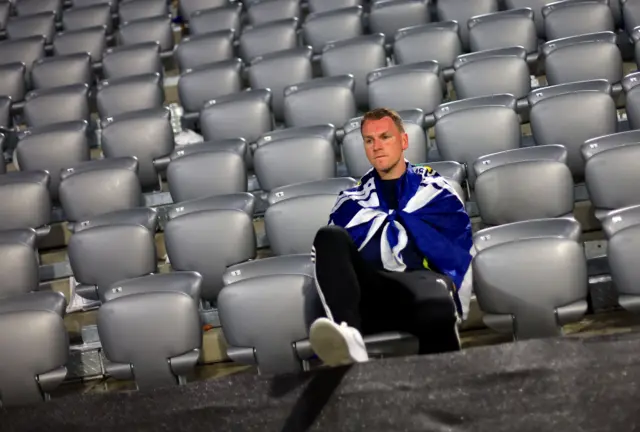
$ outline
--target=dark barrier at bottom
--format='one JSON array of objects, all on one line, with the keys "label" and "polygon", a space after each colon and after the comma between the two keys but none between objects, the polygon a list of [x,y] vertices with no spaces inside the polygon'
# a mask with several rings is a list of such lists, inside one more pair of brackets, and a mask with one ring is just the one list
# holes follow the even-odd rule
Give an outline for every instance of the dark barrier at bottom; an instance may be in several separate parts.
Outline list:
[{"label": "dark barrier at bottom", "polygon": [[531,341],[471,349],[455,354],[382,360],[365,364],[298,375],[276,377],[240,375],[149,392],[115,393],[65,397],[42,404],[23,408],[0,410],[0,431],[44,430],[49,431],[111,430],[124,431],[305,431],[471,431],[476,432],[525,431],[632,431],[640,422],[640,334],[583,339],[563,339]]}]

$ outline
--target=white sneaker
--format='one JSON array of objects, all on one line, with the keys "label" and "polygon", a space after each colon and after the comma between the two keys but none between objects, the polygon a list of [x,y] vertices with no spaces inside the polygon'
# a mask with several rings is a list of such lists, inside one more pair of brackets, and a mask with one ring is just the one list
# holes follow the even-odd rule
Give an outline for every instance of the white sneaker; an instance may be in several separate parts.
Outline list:
[{"label": "white sneaker", "polygon": [[358,330],[349,326],[344,322],[340,325],[327,318],[318,318],[312,325],[310,329],[310,342],[314,351],[321,360],[327,365],[334,366],[350,364],[356,362],[365,362],[369,359],[362,336]]}]

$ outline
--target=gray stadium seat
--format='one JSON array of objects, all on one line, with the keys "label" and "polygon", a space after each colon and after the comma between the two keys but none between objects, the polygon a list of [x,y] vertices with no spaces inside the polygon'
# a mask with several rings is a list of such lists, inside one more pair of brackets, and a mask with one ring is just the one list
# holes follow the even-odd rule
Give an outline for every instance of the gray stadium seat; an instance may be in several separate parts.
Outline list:
[{"label": "gray stadium seat", "polygon": [[356,186],[357,182],[354,178],[348,177],[335,177],[322,180],[303,182],[276,187],[271,189],[268,195],[268,203],[271,205],[284,200],[301,196],[305,196],[323,194],[338,194],[342,191]]},{"label": "gray stadium seat", "polygon": [[25,64],[27,77],[29,76],[33,62],[36,60],[45,56],[44,44],[45,40],[42,36],[35,36],[16,40],[8,40],[0,42],[0,65],[5,65],[11,63],[21,62]]},{"label": "gray stadium seat", "polygon": [[242,61],[239,59],[232,59],[219,62],[198,66],[185,70],[180,77],[178,84],[178,94],[183,108],[186,114],[198,112],[205,106],[207,102],[216,98],[241,92],[243,84],[242,79]]},{"label": "gray stadium seat", "polygon": [[493,330],[512,334],[517,340],[561,336],[561,326],[581,319],[587,309],[586,297],[588,292],[586,259],[582,245],[576,237],[580,232],[580,226],[577,221],[566,219],[544,219],[509,224],[482,230],[474,235],[474,241],[477,251],[472,263],[475,294],[481,309],[485,314],[482,321]]},{"label": "gray stadium seat", "polygon": [[[0,96],[0,128],[9,128],[12,122],[11,115],[11,109],[12,101],[9,96]],[[0,174],[3,174],[5,167],[4,165],[5,163],[3,155],[0,159],[0,163],[2,166],[0,169]],[[5,135],[2,133],[2,140],[0,144],[4,144]],[[2,153],[1,148],[0,150],[0,156]]]},{"label": "gray stadium seat", "polygon": [[179,2],[179,9],[180,15],[184,19],[188,21],[193,13],[199,10],[219,8],[220,7],[227,6],[230,2],[227,0],[183,0]]},{"label": "gray stadium seat", "polygon": [[429,0],[387,0],[372,3],[369,17],[369,28],[372,33],[380,33],[385,34],[387,43],[392,43],[397,31],[409,27],[422,25],[430,22],[429,4]]},{"label": "gray stadium seat", "polygon": [[[349,175],[357,178],[363,176],[371,167],[371,165],[366,157],[361,131],[361,123],[362,117],[358,117],[350,120],[344,127],[345,135],[342,142],[342,148],[344,159]],[[405,152],[405,158],[414,164],[419,164],[427,161],[427,138],[423,129],[424,115],[421,110],[411,110],[401,111],[398,113],[403,120],[406,132],[409,137],[409,147]]]},{"label": "gray stadium seat", "polygon": [[475,187],[475,196],[481,218],[486,225],[498,225],[532,219],[539,219],[571,216],[573,211],[574,197],[574,188],[572,175],[566,164],[567,152],[562,145],[544,145],[505,151],[484,156],[474,162],[473,167],[476,176]]},{"label": "gray stadium seat", "polygon": [[175,51],[175,56],[179,69],[183,72],[189,69],[212,63],[230,60],[234,57],[234,48],[233,44],[234,38],[234,32],[230,30],[222,30],[210,33],[203,33],[195,35],[182,39]]},{"label": "gray stadium seat", "polygon": [[458,22],[459,28],[459,32],[463,46],[467,50],[469,46],[469,33],[468,22],[471,17],[496,12],[498,11],[498,4],[497,0],[442,0],[437,3],[436,7],[437,15],[440,21],[449,21],[453,20]]},{"label": "gray stadium seat", "polygon": [[118,9],[119,20],[123,23],[135,20],[155,17],[160,16],[166,16],[169,12],[167,3],[162,0],[127,0],[119,2]]},{"label": "gray stadium seat", "polygon": [[[436,121],[435,130],[437,147],[443,160],[456,161],[470,166],[477,159],[482,156],[501,151],[519,148],[521,143],[520,121],[515,111],[516,100],[511,94],[478,97],[451,102],[441,105],[435,112]],[[470,183],[474,184],[475,174],[470,170],[468,174]]]},{"label": "gray stadium seat", "polygon": [[313,79],[313,73],[311,60],[312,52],[311,47],[301,47],[289,50],[286,50],[257,57],[252,61],[248,73],[248,77],[251,88],[255,89],[266,88],[270,89],[272,94],[272,105],[275,118],[279,122],[284,120],[284,89],[290,85],[300,83]]},{"label": "gray stadium seat", "polygon": [[611,212],[603,222],[603,227],[608,239],[607,250],[608,263],[612,279],[618,295],[618,303],[626,310],[636,313],[640,312],[639,301],[639,295],[636,281],[637,271],[637,250],[640,215],[640,207],[636,205]]},{"label": "gray stadium seat", "polygon": [[6,407],[30,404],[49,399],[49,394],[66,378],[67,372],[65,365],[68,359],[69,347],[68,335],[62,317],[50,311],[36,310],[24,310],[0,314],[0,344],[3,348],[0,352],[0,405]]},{"label": "gray stadium seat", "polygon": [[178,292],[185,293],[198,302],[201,296],[201,290],[202,276],[196,272],[175,272],[154,274],[116,282],[101,294],[101,301],[104,303],[126,296],[156,292]]},{"label": "gray stadium seat", "polygon": [[210,9],[198,10],[191,15],[189,19],[189,31],[191,35],[196,35],[227,30],[232,30],[236,33],[240,33],[241,26],[240,17],[243,6],[239,3]]},{"label": "gray stadium seat", "polygon": [[163,74],[163,68],[160,56],[160,48],[158,44],[154,42],[147,42],[145,43],[121,46],[107,49],[103,56],[102,75],[104,79],[110,79],[145,74],[154,73]]},{"label": "gray stadium seat", "polygon": [[108,301],[99,309],[97,323],[98,331],[104,354],[109,362],[105,367],[108,374],[118,379],[135,379],[137,388],[143,390],[186,383],[185,376],[193,370],[200,357],[202,342],[202,327],[198,310],[198,303],[186,293],[171,291],[134,294]]},{"label": "gray stadium seat", "polygon": [[90,151],[87,139],[87,123],[83,121],[54,124],[31,129],[24,132],[20,135],[15,154],[19,167],[23,171],[47,170],[50,174],[50,180],[49,187],[51,199],[57,203],[61,170],[72,167],[82,162],[90,160]]},{"label": "gray stadium seat", "polygon": [[19,62],[13,63],[0,65],[0,95],[11,97],[13,103],[23,101],[26,94],[25,69],[24,63]]},{"label": "gray stadium seat", "polygon": [[355,116],[357,111],[354,93],[355,81],[352,75],[339,76],[314,79],[305,83],[293,85],[284,89],[284,114],[286,127],[300,127],[327,124],[338,126],[342,125]]},{"label": "gray stadium seat", "polygon": [[267,89],[256,89],[235,94],[218,97],[206,103],[200,112],[200,124],[202,135],[206,141],[236,138],[243,138],[249,143],[253,143],[262,135],[273,129],[273,120],[270,108],[271,102],[271,92]]},{"label": "gray stadium seat", "polygon": [[27,94],[23,113],[27,127],[35,127],[80,120],[88,121],[90,117],[90,112],[88,100],[88,85],[84,84],[76,84],[68,86],[46,89],[41,89],[32,91]]},{"label": "gray stadium seat", "polygon": [[621,5],[621,9],[622,15],[624,19],[624,25],[623,27],[630,36],[636,27],[640,26],[640,4],[635,1],[624,0],[620,0]]},{"label": "gray stadium seat", "polygon": [[[191,144],[176,146],[173,152],[170,154],[168,163],[176,159],[196,153],[204,153],[212,151],[226,151],[236,153],[241,156],[246,156],[248,152],[248,143],[242,138],[234,138],[230,139],[213,141],[208,141]],[[157,163],[163,163],[162,160]]]},{"label": "gray stadium seat", "polygon": [[416,63],[426,61],[437,61],[442,69],[452,67],[456,57],[462,53],[462,48],[460,38],[458,32],[458,24],[454,21],[448,21],[444,22],[438,22],[402,29],[396,33],[393,49],[396,64],[403,64]]},{"label": "gray stadium seat", "polygon": [[110,6],[112,11],[116,13],[118,2],[110,0],[72,0],[72,8],[82,8],[97,5],[102,5],[106,4]]},{"label": "gray stadium seat", "polygon": [[615,31],[615,25],[612,13],[607,0],[564,0],[548,4],[542,8],[542,14],[544,18],[546,39],[550,41],[556,39],[596,32]]},{"label": "gray stadium seat", "polygon": [[544,38],[545,34],[544,22],[544,18],[542,14],[542,8],[546,5],[557,0],[505,0],[505,5],[508,10],[516,9],[529,8],[533,11],[534,17],[534,22],[536,26],[537,33],[539,38]]},{"label": "gray stadium seat", "polygon": [[560,144],[565,146],[568,152],[567,163],[573,174],[576,181],[581,181],[584,174],[584,164],[580,152],[580,148],[587,139],[604,135],[615,133],[617,125],[617,115],[615,103],[611,96],[611,85],[603,80],[594,80],[546,87],[532,91],[529,96],[531,129],[537,145],[554,144]]},{"label": "gray stadium seat", "polygon": [[254,26],[243,31],[239,39],[239,51],[242,58],[245,62],[249,63],[256,57],[278,51],[295,48],[297,44],[298,38],[297,32],[298,20],[294,18],[290,19],[281,20]]},{"label": "gray stadium seat", "polygon": [[255,151],[253,157],[255,172],[262,190],[267,192],[279,187],[302,182],[325,180],[336,176],[336,164],[334,148],[330,141],[320,137],[296,137],[273,140],[271,142],[260,145]]},{"label": "gray stadium seat", "polygon": [[93,85],[93,70],[91,66],[91,56],[87,53],[78,53],[69,55],[50,57],[36,60],[33,65],[31,73],[31,83],[34,89],[41,89],[67,86],[77,84],[85,84],[89,86]]},{"label": "gray stadium seat", "polygon": [[512,47],[510,48],[502,48],[476,52],[459,56],[454,63],[454,72],[453,82],[457,98],[462,99],[499,94],[510,94],[518,99],[526,97],[531,89],[531,83],[529,67],[526,60],[526,50],[521,47]]},{"label": "gray stadium seat", "polygon": [[132,209],[143,205],[140,183],[137,176],[138,162],[133,158],[109,158],[84,162],[61,172],[61,181],[59,189],[59,198],[68,221],[72,223],[85,221],[100,215],[121,210]]},{"label": "gray stadium seat", "polygon": [[141,19],[121,24],[118,33],[119,44],[126,45],[136,44],[146,42],[155,42],[159,43],[161,51],[171,51],[174,46],[173,32],[171,26],[171,18],[168,16],[160,16],[156,17]]},{"label": "gray stadium seat", "polygon": [[74,7],[63,12],[62,23],[65,32],[90,29],[97,27],[104,27],[106,34],[111,34],[113,29],[113,25],[111,13],[111,7],[108,2],[84,7]]},{"label": "gray stadium seat", "polygon": [[38,289],[39,281],[39,269],[38,256],[36,250],[36,232],[32,229],[18,229],[0,232],[0,274],[3,280],[3,284],[0,288],[0,302],[4,302],[6,299],[25,294]]},{"label": "gray stadium seat", "polygon": [[626,113],[631,129],[640,129],[640,87],[637,86],[640,84],[640,73],[636,72],[629,74],[623,78],[622,83],[626,98]]},{"label": "gray stadium seat", "polygon": [[13,4],[12,2],[0,2],[0,31],[4,31],[6,24],[7,23],[10,16],[11,8]]},{"label": "gray stadium seat", "polygon": [[137,158],[139,165],[137,173],[144,191],[156,191],[161,189],[159,174],[152,161],[161,157],[169,155],[174,150],[174,139],[169,110],[162,108],[137,111],[116,116],[103,123],[101,146],[105,158],[114,158],[131,156]]},{"label": "gray stadium seat", "polygon": [[300,7],[299,0],[257,0],[257,1],[250,3],[247,8],[247,15],[249,22],[253,25],[257,25],[289,18],[299,18],[300,14]]},{"label": "gray stadium seat", "polygon": [[326,139],[335,145],[336,135],[336,128],[330,124],[326,124],[322,125],[297,127],[292,127],[283,129],[279,129],[269,132],[258,139],[255,143],[259,146],[277,139],[311,136],[318,136]]},{"label": "gray stadium seat", "polygon": [[413,109],[419,109],[428,114],[432,113],[443,100],[443,88],[441,80],[441,73],[438,63],[433,61],[409,64],[379,69],[372,72],[367,76],[369,108],[387,107],[397,111]]},{"label": "gray stadium seat", "polygon": [[313,52],[317,54],[321,53],[326,43],[349,39],[362,35],[364,31],[362,20],[362,6],[355,6],[342,9],[313,13],[308,15],[302,27],[304,42],[313,47]]},{"label": "gray stadium seat", "polygon": [[22,16],[10,18],[6,25],[6,32],[8,39],[20,39],[35,36],[41,36],[45,38],[46,43],[51,43],[55,33],[55,12],[50,11],[26,16]]},{"label": "gray stadium seat", "polygon": [[172,160],[169,164],[167,170],[167,180],[172,198],[175,203],[218,195],[225,195],[247,191],[247,172],[244,157],[235,152],[229,151],[212,149],[212,150],[186,154]]},{"label": "gray stadium seat", "polygon": [[19,0],[14,3],[16,15],[21,16],[26,16],[46,12],[54,12],[57,20],[60,17],[63,4],[61,0]]},{"label": "gray stadium seat", "polygon": [[469,22],[469,39],[471,51],[478,51],[519,46],[524,48],[527,53],[537,53],[538,45],[537,31],[533,19],[535,14],[531,9],[523,8],[491,13],[474,17]]},{"label": "gray stadium seat", "polygon": [[314,264],[309,253],[303,254],[295,254],[264,258],[251,261],[229,267],[223,276],[224,286],[234,284],[249,279],[256,278],[261,279],[266,276],[291,274],[306,275],[310,277],[314,277]]},{"label": "gray stadium seat", "polygon": [[620,50],[616,44],[616,34],[612,32],[600,32],[565,38],[548,42],[542,45],[541,52],[545,63],[546,79],[549,85],[596,79],[606,79],[611,84],[620,82],[623,75],[623,60]]},{"label": "gray stadium seat", "polygon": [[201,210],[191,213],[184,212],[166,223],[164,231],[166,250],[173,269],[179,271],[196,271],[203,276],[202,291],[202,298],[215,304],[219,293],[223,286],[222,276],[228,266],[240,263],[255,258],[256,248],[252,219],[247,213],[237,210],[223,210]]},{"label": "gray stadium seat", "polygon": [[98,62],[102,60],[103,54],[106,48],[106,39],[104,27],[93,27],[84,29],[66,31],[57,35],[53,43],[53,50],[55,55],[67,55],[79,53],[89,53],[93,62]]},{"label": "gray stadium seat", "polygon": [[97,101],[98,113],[102,119],[133,111],[161,107],[164,102],[164,92],[162,80],[159,74],[145,74],[140,75],[109,80],[104,80],[98,84]]},{"label": "gray stadium seat", "polygon": [[321,67],[323,76],[338,76],[348,74],[353,75],[355,80],[355,95],[358,106],[362,109],[366,109],[368,105],[368,96],[367,75],[374,70],[387,66],[386,52],[384,45],[385,38],[383,34],[373,34],[330,43],[324,47],[321,58]]},{"label": "gray stadium seat", "polygon": [[0,202],[4,204],[0,205],[0,230],[6,230],[26,228],[34,228],[39,236],[47,234],[49,230],[48,226],[51,216],[51,203],[49,189],[50,175],[45,171],[31,171],[29,172],[14,172],[3,174],[0,178]]},{"label": "gray stadium seat", "polygon": [[309,8],[312,13],[323,12],[342,9],[350,7],[358,6],[362,4],[362,0],[309,0],[308,2]]},{"label": "gray stadium seat", "polygon": [[94,216],[79,222],[74,227],[74,232],[78,232],[88,228],[113,225],[126,225],[143,226],[152,233],[156,232],[158,225],[158,214],[156,209],[151,207],[136,207],[134,208],[127,208],[120,210],[113,211]]},{"label": "gray stadium seat", "polygon": [[244,212],[253,217],[255,205],[255,196],[250,193],[244,192],[221,195],[216,195],[179,202],[168,207],[167,215],[169,219],[175,218],[184,213],[193,213],[198,211],[215,210],[239,210]]},{"label": "gray stadium seat", "polygon": [[614,210],[640,204],[640,195],[636,186],[638,182],[638,171],[635,163],[637,156],[640,152],[640,131],[634,130],[588,139],[581,148],[582,155],[585,161],[585,180],[591,202],[595,210],[596,217],[601,220]]}]

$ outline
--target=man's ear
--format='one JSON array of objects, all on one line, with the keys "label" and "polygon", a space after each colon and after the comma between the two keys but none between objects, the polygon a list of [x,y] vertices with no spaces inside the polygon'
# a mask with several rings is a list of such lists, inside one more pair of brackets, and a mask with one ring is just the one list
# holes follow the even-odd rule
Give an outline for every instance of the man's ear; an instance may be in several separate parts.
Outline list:
[{"label": "man's ear", "polygon": [[403,150],[407,150],[409,146],[408,138],[408,134],[407,133],[403,133],[402,136],[402,148]]}]

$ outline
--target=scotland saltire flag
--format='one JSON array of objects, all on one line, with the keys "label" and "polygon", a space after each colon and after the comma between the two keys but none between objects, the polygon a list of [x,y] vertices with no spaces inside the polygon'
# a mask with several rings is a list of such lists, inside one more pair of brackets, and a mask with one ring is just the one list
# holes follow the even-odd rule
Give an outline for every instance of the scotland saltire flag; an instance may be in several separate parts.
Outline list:
[{"label": "scotland saltire flag", "polygon": [[[349,233],[358,249],[362,250],[372,239],[380,239],[380,256],[384,269],[391,271],[404,271],[408,269],[402,255],[410,241],[424,257],[423,267],[448,276],[456,286],[454,298],[459,313],[466,315],[468,303],[462,308],[460,296],[470,298],[471,283],[472,235],[471,222],[465,210],[463,200],[446,180],[428,166],[413,166],[406,161],[407,169],[398,186],[398,210],[391,210],[380,200],[376,191],[376,182],[380,181],[374,170],[369,170],[355,187],[341,192],[331,213],[329,223],[344,227]],[[382,228],[382,236],[374,235]]]}]

